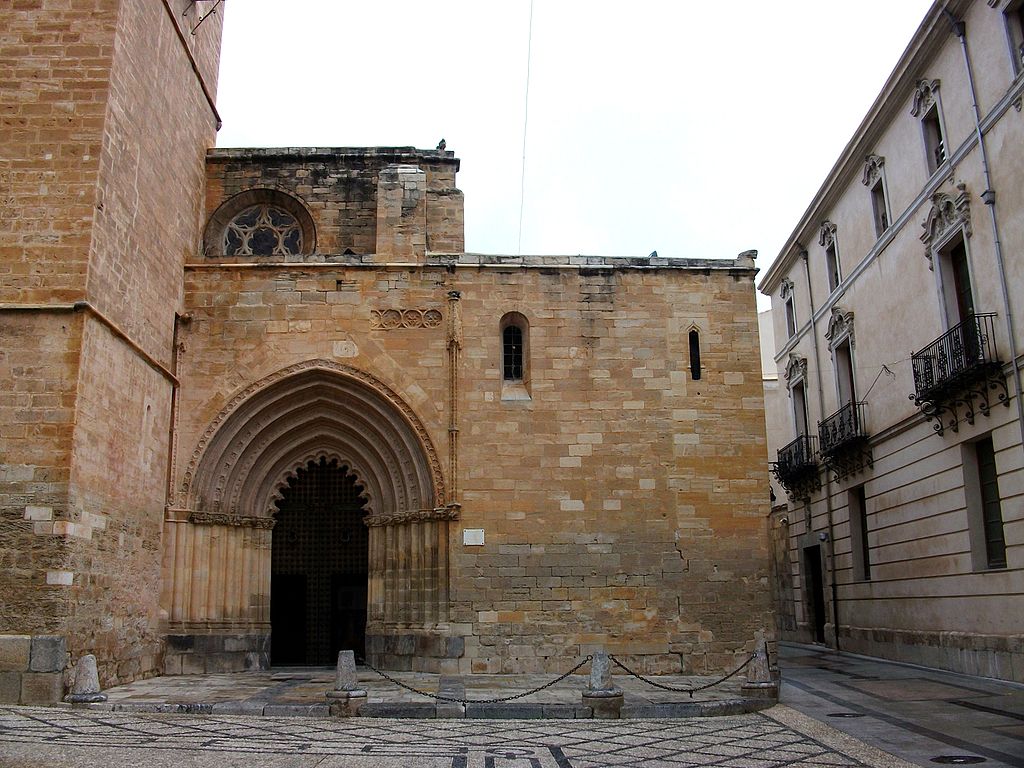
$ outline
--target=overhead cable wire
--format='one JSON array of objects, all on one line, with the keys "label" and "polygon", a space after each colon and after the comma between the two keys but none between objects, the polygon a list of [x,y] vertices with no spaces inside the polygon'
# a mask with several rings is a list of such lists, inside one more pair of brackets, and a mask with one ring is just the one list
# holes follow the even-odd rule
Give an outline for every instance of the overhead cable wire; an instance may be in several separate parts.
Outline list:
[{"label": "overhead cable wire", "polygon": [[524,119],[521,166],[521,181],[519,223],[517,245],[517,256],[521,256],[521,245],[523,216],[525,193],[525,171],[529,96],[530,74],[532,47],[533,0],[530,0],[530,7],[528,31],[528,41],[524,113]]}]

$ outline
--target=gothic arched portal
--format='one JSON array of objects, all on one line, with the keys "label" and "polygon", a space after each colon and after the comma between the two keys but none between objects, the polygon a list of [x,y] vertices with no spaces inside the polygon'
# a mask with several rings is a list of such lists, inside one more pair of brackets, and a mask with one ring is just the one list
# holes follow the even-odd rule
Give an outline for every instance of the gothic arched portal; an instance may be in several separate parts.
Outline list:
[{"label": "gothic arched portal", "polygon": [[[320,504],[306,486],[314,474],[318,482],[350,483],[360,502],[359,517],[366,530],[366,655],[372,662],[406,668],[426,648],[447,649],[449,521],[458,517],[457,505],[447,505],[439,460],[426,430],[407,403],[383,383],[365,372],[330,361],[310,361],[280,371],[236,393],[202,436],[183,475],[177,508],[170,511],[165,539],[163,600],[171,635],[217,634],[269,636],[272,616],[290,591],[285,583],[295,575],[277,565],[280,540],[297,534],[290,518],[294,504]],[[333,642],[306,639],[304,655],[286,648],[275,650],[273,658],[298,663],[330,663]],[[305,578],[320,578],[342,543],[322,535],[324,550],[317,556],[325,561],[308,571]],[[321,621],[314,611],[304,621]],[[344,642],[358,643],[358,633]]]}]

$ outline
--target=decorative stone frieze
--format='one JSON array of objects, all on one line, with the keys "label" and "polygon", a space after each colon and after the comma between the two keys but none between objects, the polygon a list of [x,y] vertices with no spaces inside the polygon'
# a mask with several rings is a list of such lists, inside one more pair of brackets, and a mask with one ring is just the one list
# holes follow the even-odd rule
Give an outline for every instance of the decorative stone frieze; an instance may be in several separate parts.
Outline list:
[{"label": "decorative stone frieze", "polygon": [[193,512],[188,520],[195,525],[211,525],[245,527],[272,530],[276,521],[271,517],[242,516],[219,513]]},{"label": "decorative stone frieze", "polygon": [[444,520],[459,520],[460,510],[459,505],[449,505],[445,507],[413,511],[397,514],[386,514],[370,515],[364,518],[364,522],[369,528],[377,527],[399,525],[417,522]]},{"label": "decorative stone frieze", "polygon": [[371,330],[386,330],[432,328],[439,327],[443,321],[442,312],[438,309],[371,309]]}]

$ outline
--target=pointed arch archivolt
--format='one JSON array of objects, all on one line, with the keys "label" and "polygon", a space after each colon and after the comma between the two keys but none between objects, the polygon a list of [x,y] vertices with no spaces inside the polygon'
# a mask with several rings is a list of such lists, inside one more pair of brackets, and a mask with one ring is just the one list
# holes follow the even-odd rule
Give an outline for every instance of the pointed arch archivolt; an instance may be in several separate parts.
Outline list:
[{"label": "pointed arch archivolt", "polygon": [[250,517],[271,517],[282,488],[296,468],[324,456],[348,465],[364,486],[371,515],[402,515],[443,506],[447,500],[440,463],[427,431],[408,404],[383,382],[356,368],[329,360],[311,360],[284,368],[240,390],[216,416],[198,442],[182,479],[179,498],[186,508],[196,511]]}]

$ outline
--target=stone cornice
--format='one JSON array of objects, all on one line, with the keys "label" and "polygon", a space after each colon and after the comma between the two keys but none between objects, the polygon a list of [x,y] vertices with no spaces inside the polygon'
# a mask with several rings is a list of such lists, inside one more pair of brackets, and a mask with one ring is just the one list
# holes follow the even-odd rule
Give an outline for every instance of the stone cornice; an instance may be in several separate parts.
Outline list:
[{"label": "stone cornice", "polygon": [[374,254],[316,254],[283,261],[277,259],[256,261],[249,257],[225,257],[215,260],[205,257],[200,261],[191,261],[184,266],[187,271],[258,269],[293,269],[305,271],[351,269],[387,270],[424,269],[480,269],[523,270],[537,269],[585,272],[589,270],[614,271],[652,271],[661,270],[709,272],[716,271],[754,275],[758,270],[755,264],[756,251],[747,251],[732,259],[673,258],[669,257],[626,257],[567,255],[534,255],[514,256],[467,253],[452,254],[428,253],[425,263],[375,261]]}]

